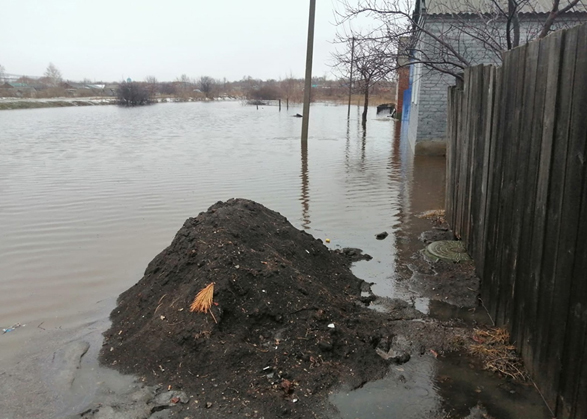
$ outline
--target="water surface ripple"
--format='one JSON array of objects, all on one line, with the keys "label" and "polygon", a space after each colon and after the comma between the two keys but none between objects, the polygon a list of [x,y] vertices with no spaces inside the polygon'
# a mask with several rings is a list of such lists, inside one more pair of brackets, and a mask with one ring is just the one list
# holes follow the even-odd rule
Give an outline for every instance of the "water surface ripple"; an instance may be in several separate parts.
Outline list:
[{"label": "water surface ripple", "polygon": [[[392,296],[396,239],[393,233],[386,241],[374,241],[374,235],[384,229],[391,233],[401,228],[401,209],[404,190],[398,144],[394,144],[394,122],[372,118],[365,133],[358,123],[358,112],[347,122],[345,106],[316,105],[312,106],[310,139],[306,150],[300,145],[301,120],[290,116],[301,110],[294,108],[280,112],[274,107],[250,107],[234,102],[165,104],[131,109],[112,106],[9,111],[0,113],[0,317],[3,328],[18,322],[36,325],[45,322],[57,327],[66,327],[101,318],[113,307],[116,296],[139,280],[148,262],[167,245],[186,218],[195,216],[217,201],[237,197],[250,198],[284,214],[297,228],[304,228],[319,238],[331,238],[331,247],[359,246],[376,258],[363,273],[364,278],[375,282],[375,292]],[[0,355],[13,352],[30,331],[4,341]]]}]

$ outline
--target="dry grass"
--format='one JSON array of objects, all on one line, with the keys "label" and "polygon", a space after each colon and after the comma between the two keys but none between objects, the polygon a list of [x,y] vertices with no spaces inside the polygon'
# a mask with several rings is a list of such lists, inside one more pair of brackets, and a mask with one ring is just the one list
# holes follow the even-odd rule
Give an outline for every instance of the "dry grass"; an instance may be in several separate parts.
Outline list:
[{"label": "dry grass", "polygon": [[198,293],[192,303],[190,307],[190,312],[199,312],[208,313],[213,303],[214,283],[212,282]]},{"label": "dry grass", "polygon": [[445,210],[443,209],[438,209],[436,210],[429,210],[417,215],[418,218],[427,218],[444,217],[445,215]]},{"label": "dry grass", "polygon": [[471,354],[479,358],[483,363],[484,369],[495,372],[519,381],[526,381],[528,377],[521,359],[515,351],[515,347],[509,344],[509,334],[505,329],[499,328],[491,328],[487,329],[474,329],[473,339],[476,343],[469,345],[468,349]]}]

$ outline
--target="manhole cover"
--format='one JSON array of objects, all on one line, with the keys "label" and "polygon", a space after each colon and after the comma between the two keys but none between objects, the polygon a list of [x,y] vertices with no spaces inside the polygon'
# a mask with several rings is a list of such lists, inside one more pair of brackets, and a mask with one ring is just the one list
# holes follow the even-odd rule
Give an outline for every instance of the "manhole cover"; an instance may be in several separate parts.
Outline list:
[{"label": "manhole cover", "polygon": [[467,253],[464,245],[462,241],[437,241],[429,244],[426,248],[425,253],[433,259],[437,260],[441,259],[454,262],[469,261],[471,259]]}]

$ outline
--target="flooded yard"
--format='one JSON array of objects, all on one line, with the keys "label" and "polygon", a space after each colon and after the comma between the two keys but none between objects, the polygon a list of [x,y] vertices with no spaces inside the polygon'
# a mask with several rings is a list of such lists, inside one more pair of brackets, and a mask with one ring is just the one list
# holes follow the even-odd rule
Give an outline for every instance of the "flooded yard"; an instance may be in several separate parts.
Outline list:
[{"label": "flooded yard", "polygon": [[[257,109],[232,102],[172,104],[130,109],[115,107],[52,109],[2,112],[0,118],[0,229],[2,236],[0,243],[0,316],[2,324],[46,322],[44,327],[67,327],[100,318],[110,309],[116,296],[140,278],[148,262],[169,243],[185,219],[207,209],[214,202],[235,197],[249,198],[284,214],[293,224],[320,238],[330,238],[332,247],[359,246],[376,258],[377,269],[368,273],[377,283],[375,290],[377,294],[392,295],[396,244],[394,232],[402,230],[402,201],[409,193],[403,179],[399,145],[393,141],[394,126],[390,120],[373,120],[364,138],[356,120],[347,125],[344,107],[318,105],[312,109],[312,133],[306,156],[302,156],[299,138],[301,120],[290,116],[300,109],[279,112],[274,106]],[[23,338],[33,332],[27,328],[2,343],[2,352]],[[374,235],[385,229],[393,234],[385,241],[374,241]],[[430,205],[439,206],[442,194],[439,189]]]},{"label": "flooded yard", "polygon": [[[351,120],[347,122],[345,106],[317,104],[312,107],[308,148],[300,145],[301,119],[291,117],[301,109],[279,110],[275,107],[247,107],[238,102],[168,104],[126,109],[113,106],[25,110],[0,112],[0,327],[23,326],[0,336],[0,375],[12,378],[0,390],[0,418],[49,417],[61,417],[78,412],[91,400],[105,398],[97,382],[108,382],[122,394],[129,382],[96,364],[101,335],[108,327],[108,315],[115,306],[117,296],[140,279],[148,263],[169,244],[185,220],[205,210],[215,202],[239,197],[254,200],[284,215],[295,226],[323,240],[331,249],[357,247],[374,257],[372,261],[356,263],[352,272],[373,285],[372,290],[378,296],[403,298],[424,313],[440,318],[456,311],[454,307],[414,295],[401,286],[402,266],[421,245],[416,236],[428,227],[429,221],[414,216],[420,212],[444,207],[444,158],[414,158],[400,139],[396,122],[372,115],[365,133],[360,126],[358,108],[353,108]],[[423,356],[391,369],[387,377],[354,391],[331,394],[330,401],[341,418],[397,418],[465,417],[480,400],[496,418],[547,417],[538,395],[527,387],[509,387],[488,373],[470,367],[467,358]],[[83,337],[92,344],[81,362],[75,389],[65,396],[51,387],[51,368],[34,369],[27,360],[43,364],[60,345]],[[390,236],[377,241],[375,235],[386,230]]]}]

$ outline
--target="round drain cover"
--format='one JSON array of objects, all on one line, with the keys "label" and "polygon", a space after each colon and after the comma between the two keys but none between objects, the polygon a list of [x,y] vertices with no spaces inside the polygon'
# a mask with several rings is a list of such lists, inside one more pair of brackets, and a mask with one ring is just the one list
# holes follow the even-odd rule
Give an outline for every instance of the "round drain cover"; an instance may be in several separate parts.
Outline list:
[{"label": "round drain cover", "polygon": [[472,260],[467,253],[464,245],[462,241],[437,241],[429,244],[426,249],[428,255],[436,259],[441,259],[449,261],[458,262]]}]

